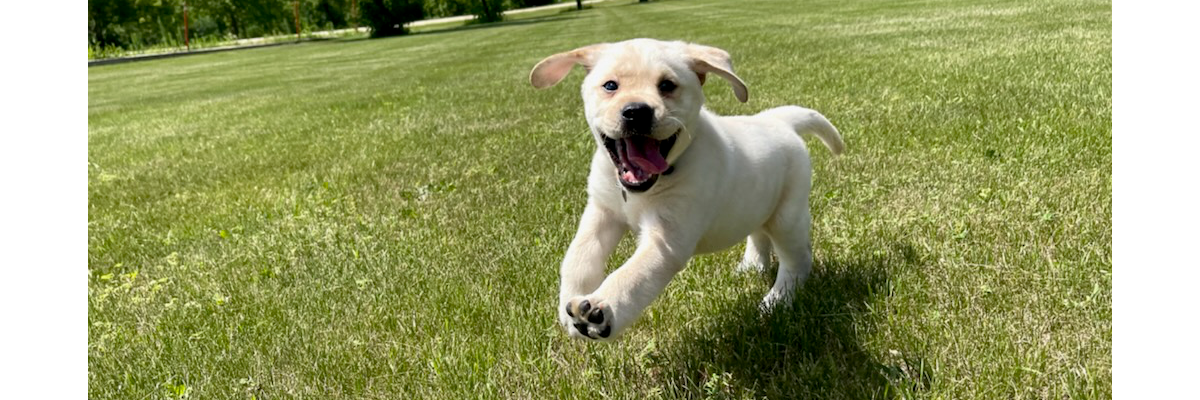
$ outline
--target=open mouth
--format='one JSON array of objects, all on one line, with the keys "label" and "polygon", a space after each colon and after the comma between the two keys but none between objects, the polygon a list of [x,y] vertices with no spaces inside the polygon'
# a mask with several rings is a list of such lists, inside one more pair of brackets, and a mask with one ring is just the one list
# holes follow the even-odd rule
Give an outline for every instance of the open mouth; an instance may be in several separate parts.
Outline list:
[{"label": "open mouth", "polygon": [[618,179],[625,188],[634,192],[642,192],[650,189],[655,183],[659,175],[670,170],[666,158],[676,141],[679,131],[668,138],[663,140],[658,140],[645,136],[635,136],[618,139],[612,139],[602,134],[605,147],[608,151],[616,168]]}]

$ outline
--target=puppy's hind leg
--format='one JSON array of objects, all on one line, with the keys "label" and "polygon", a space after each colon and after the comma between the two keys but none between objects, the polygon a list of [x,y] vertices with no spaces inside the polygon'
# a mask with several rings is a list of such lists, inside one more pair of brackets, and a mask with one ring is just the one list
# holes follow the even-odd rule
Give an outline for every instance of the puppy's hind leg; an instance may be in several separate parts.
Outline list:
[{"label": "puppy's hind leg", "polygon": [[737,271],[742,272],[751,272],[749,271],[761,272],[765,271],[770,264],[772,247],[770,238],[763,229],[753,233],[748,237],[745,252],[742,260],[737,267]]},{"label": "puppy's hind leg", "polygon": [[812,257],[810,238],[811,218],[806,190],[793,192],[791,198],[787,198],[771,221],[769,233],[779,260],[779,266],[775,283],[763,300],[761,305],[765,312],[784,302],[790,301],[795,290],[803,284],[811,271]]}]

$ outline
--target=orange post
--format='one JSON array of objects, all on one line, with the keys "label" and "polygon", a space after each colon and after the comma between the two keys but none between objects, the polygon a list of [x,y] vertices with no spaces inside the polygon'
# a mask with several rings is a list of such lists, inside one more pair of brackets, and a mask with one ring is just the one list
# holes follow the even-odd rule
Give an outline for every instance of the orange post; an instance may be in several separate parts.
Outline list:
[{"label": "orange post", "polygon": [[296,37],[298,42],[300,39],[300,35],[299,16],[298,12],[299,6],[299,1],[295,1],[294,4],[295,27],[296,31]]},{"label": "orange post", "polygon": [[190,51],[189,37],[188,28],[188,12],[187,14],[188,9],[186,1],[184,1],[183,4],[184,33],[185,45],[186,50]]}]

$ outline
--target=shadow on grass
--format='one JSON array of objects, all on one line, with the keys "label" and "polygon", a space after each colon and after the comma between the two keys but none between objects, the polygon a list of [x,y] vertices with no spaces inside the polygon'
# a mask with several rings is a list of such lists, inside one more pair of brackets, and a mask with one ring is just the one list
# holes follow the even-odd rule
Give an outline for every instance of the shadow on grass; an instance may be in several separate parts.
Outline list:
[{"label": "shadow on grass", "polygon": [[931,373],[919,359],[898,352],[886,354],[884,361],[877,359],[863,348],[863,342],[879,324],[888,323],[887,309],[871,309],[882,303],[878,298],[889,296],[889,271],[915,266],[918,258],[912,246],[900,245],[887,256],[847,260],[816,260],[813,273],[793,303],[764,316],[757,309],[761,294],[745,296],[727,307],[716,311],[713,326],[684,333],[674,349],[665,349],[668,373],[674,373],[673,390],[683,390],[685,397],[850,398],[894,398],[898,389],[909,391],[928,387]]},{"label": "shadow on grass", "polygon": [[379,37],[371,37],[367,36],[359,37],[337,38],[332,41],[341,43],[374,40],[401,39],[407,37],[422,36],[449,33],[510,26],[526,25],[540,23],[592,18],[594,17],[575,14],[569,14],[564,11],[558,14],[539,17],[487,23],[483,23],[468,21],[463,25],[441,28],[435,27],[429,30],[411,32],[404,35],[399,35]]},{"label": "shadow on grass", "polygon": [[592,18],[594,16],[560,12],[560,14],[507,21],[484,23],[468,22],[464,25],[447,28],[432,29],[428,31],[411,32],[408,36],[416,36],[438,34],[483,29],[525,25],[540,23],[570,20]]},{"label": "shadow on grass", "polygon": [[566,13],[565,11],[551,16],[527,18],[510,20],[502,20],[502,22],[486,23],[481,23],[470,20],[462,25],[449,26],[451,28],[433,28],[429,30],[424,30],[411,32],[407,35],[388,36],[378,37],[361,37],[347,38],[347,41],[372,40],[379,40],[379,38],[396,38],[412,36],[419,36],[443,34],[451,34],[451,32],[456,32],[480,29],[501,28],[504,26],[511,26],[535,24],[553,22],[560,22],[560,20],[566,20],[590,18],[596,18],[593,16],[584,16],[584,14]]}]

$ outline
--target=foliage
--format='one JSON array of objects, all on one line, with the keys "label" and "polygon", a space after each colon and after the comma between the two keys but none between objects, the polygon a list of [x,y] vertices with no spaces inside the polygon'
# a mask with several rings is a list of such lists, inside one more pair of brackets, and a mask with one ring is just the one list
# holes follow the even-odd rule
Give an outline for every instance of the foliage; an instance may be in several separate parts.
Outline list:
[{"label": "foliage", "polygon": [[371,30],[371,37],[382,37],[400,35],[407,33],[405,25],[410,22],[424,19],[424,8],[421,0],[364,0],[360,5],[362,9],[361,19]]}]

